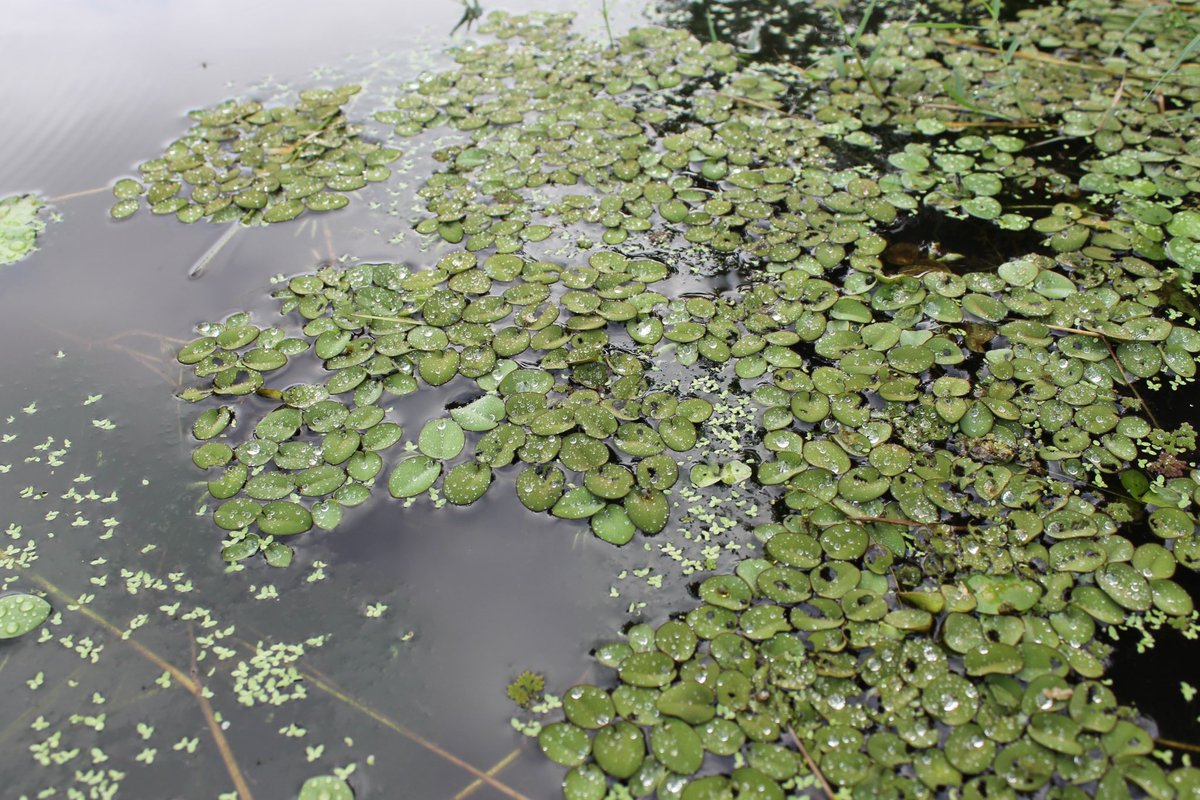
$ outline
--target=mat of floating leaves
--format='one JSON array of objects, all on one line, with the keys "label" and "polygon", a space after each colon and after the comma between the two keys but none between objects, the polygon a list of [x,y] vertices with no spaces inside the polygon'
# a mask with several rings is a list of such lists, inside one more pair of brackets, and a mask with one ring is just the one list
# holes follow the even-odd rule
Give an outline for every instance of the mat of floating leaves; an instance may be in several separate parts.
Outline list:
[{"label": "mat of floating leaves", "polygon": [[[280,401],[236,447],[222,442],[228,408],[203,411],[197,437],[216,431],[197,452],[197,464],[226,468],[214,481],[218,524],[232,532],[227,558],[253,556],[267,541],[248,530],[298,532],[365,499],[383,463],[368,457],[403,438],[391,428],[372,449],[361,443],[384,420],[376,401],[461,377],[476,382],[477,396],[420,425],[412,450],[388,477],[391,495],[471,504],[485,495],[496,471],[524,461],[514,485],[527,508],[589,523],[598,537],[618,545],[667,528],[683,464],[694,487],[713,486],[727,470],[704,460],[708,399],[673,396],[650,383],[648,365],[662,362],[735,378],[761,413],[752,479],[781,513],[753,531],[762,552],[700,583],[697,607],[656,627],[638,624],[595,656],[617,674],[608,686],[577,685],[563,699],[564,720],[540,728],[541,750],[564,767],[567,800],[600,799],[617,790],[693,800],[734,796],[783,797],[815,785],[814,770],[860,797],[958,792],[971,799],[1047,789],[1051,796],[1195,793],[1200,772],[1152,762],[1150,733],[1103,682],[1110,649],[1097,630],[1158,617],[1185,625],[1194,603],[1173,574],[1200,566],[1196,477],[1179,458],[1196,447],[1194,431],[1159,429],[1137,387],[1191,382],[1200,341],[1179,276],[1190,276],[1200,223],[1173,199],[1194,190],[1193,144],[1144,111],[1113,116],[1084,96],[1093,84],[1073,83],[1039,118],[1112,152],[1111,122],[1153,130],[1153,157],[1089,159],[1075,175],[1041,162],[1025,136],[954,132],[955,112],[934,102],[887,107],[825,62],[803,77],[821,88],[812,117],[763,114],[792,90],[763,71],[739,68],[731,48],[664,31],[634,31],[610,51],[567,36],[564,19],[497,16],[485,28],[508,43],[458,52],[459,71],[428,75],[383,118],[405,135],[443,126],[472,132],[473,144],[436,153],[449,167],[421,190],[430,215],[417,230],[466,247],[424,273],[381,264],[296,277],[279,296],[306,321],[302,339],[268,328],[251,359],[244,315],[210,326],[180,356],[213,386],[188,391],[189,400],[256,392]],[[602,251],[567,267],[516,253],[553,233],[533,215],[567,225],[592,225],[612,247],[661,229],[762,267],[735,295],[671,298],[651,288],[672,274],[668,261]],[[1014,241],[1019,252],[948,254],[930,246],[889,247],[885,226],[925,209],[1033,237]],[[923,89],[939,101],[956,66],[916,68],[934,50],[931,30],[893,26],[880,33],[885,84],[904,99]],[[312,346],[331,373],[325,384],[267,388],[261,373]],[[883,147],[869,129],[889,122],[921,137],[851,168],[833,168],[834,146]],[[956,59],[992,76],[972,105],[998,100],[1004,62],[969,50]],[[1016,59],[1018,93],[1054,71]],[[1166,96],[1188,98],[1191,87],[1164,81]],[[1136,515],[1147,520],[1145,537],[1126,528]],[[1074,190],[1103,197],[1094,208]],[[574,186],[570,193],[522,191]]]},{"label": "mat of floating leaves", "polygon": [[205,218],[213,222],[274,223],[292,220],[304,213],[330,211],[348,205],[348,193],[391,176],[390,163],[400,156],[400,151],[363,139],[362,126],[347,119],[344,107],[360,88],[352,85],[329,89],[312,89],[302,92],[297,105],[267,107],[257,102],[228,101],[212,108],[189,113],[196,124],[187,134],[167,147],[162,156],[139,165],[140,179],[123,178],[112,187],[117,200],[110,213],[116,220],[131,217],[145,203],[153,214],[171,215],[188,224]]}]

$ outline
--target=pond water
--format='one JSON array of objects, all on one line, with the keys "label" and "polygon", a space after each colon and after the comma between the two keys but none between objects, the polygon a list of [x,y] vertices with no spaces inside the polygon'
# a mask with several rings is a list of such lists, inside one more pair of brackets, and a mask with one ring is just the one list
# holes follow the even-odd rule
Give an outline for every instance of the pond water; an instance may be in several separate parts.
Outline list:
[{"label": "pond water", "polygon": [[[368,119],[422,74],[454,66],[445,49],[477,35],[456,27],[465,8],[455,2],[363,2],[346,11],[304,0],[285,3],[8,3],[1,39],[0,198],[32,191],[50,200],[47,226],[29,259],[1,267],[0,334],[7,343],[0,395],[0,530],[6,529],[4,587],[45,594],[56,612],[43,629],[0,643],[1,761],[11,797],[294,797],[307,777],[337,773],[360,798],[548,798],[560,796],[564,770],[514,727],[536,718],[506,697],[508,683],[526,670],[542,674],[552,694],[574,684],[614,685],[613,674],[590,654],[637,621],[658,625],[696,607],[700,577],[659,552],[665,541],[730,573],[737,559],[667,532],[617,548],[592,535],[587,522],[528,512],[514,490],[517,470],[499,470],[485,499],[462,507],[376,497],[347,511],[337,530],[296,536],[291,566],[275,569],[257,557],[234,569],[222,559],[213,499],[191,458],[196,407],[175,397],[197,381],[175,355],[199,325],[244,309],[256,325],[300,328],[295,315],[281,322],[272,292],[324,265],[388,262],[426,270],[462,248],[412,231],[424,208],[416,190],[442,163],[443,141],[425,135],[391,142],[404,150],[391,180],[361,189],[347,208],[285,224],[242,228],[200,222],[189,226],[142,211],[121,222],[111,219],[112,185],[185,131],[188,111],[236,97],[291,103],[305,87],[362,84],[349,107]],[[1200,740],[1196,706],[1180,688],[1197,653],[1195,640],[1163,626],[1151,668],[1134,646],[1139,633],[1122,630],[1111,672],[1118,700],[1143,712],[1128,716],[1178,744]],[[965,254],[965,275],[1044,249],[1030,230],[983,233],[994,217],[967,201],[968,222],[928,209],[908,225],[886,227],[893,267],[915,273],[942,257],[929,242]],[[669,297],[730,294],[753,276],[753,258],[692,248],[681,237],[668,243],[681,266],[653,287]],[[693,2],[667,18],[766,54],[782,47],[779,26],[813,25],[800,46],[816,46],[829,15],[781,14],[745,29]],[[804,504],[749,484],[720,493],[724,543],[755,547],[755,535]],[[729,404],[705,428],[728,436],[716,463],[763,463],[771,454],[740,439],[756,431],[748,388],[706,384]],[[461,375],[443,385],[380,401],[413,441],[424,423],[481,394]],[[505,11],[576,11],[575,31],[597,42],[607,35],[599,4],[520,0]],[[890,168],[885,157],[839,142],[828,161],[861,176]],[[1166,392],[1148,396],[1165,431],[1196,419],[1191,403]],[[325,373],[312,357],[295,359],[269,379],[272,386],[323,382]],[[253,395],[231,403],[244,432],[279,402]],[[635,3],[612,3],[608,23],[618,32],[645,21]],[[781,98],[765,76],[740,99],[770,112]],[[652,368],[663,387],[687,372],[669,356]],[[790,344],[819,364],[837,360],[808,341]],[[1005,203],[1036,202],[1051,179],[1043,175],[1025,198],[1005,196]],[[1196,573],[1181,567],[1174,580],[1195,597]],[[924,155],[889,162],[911,179]],[[885,145],[904,149],[909,134],[886,132]],[[385,453],[380,485],[403,453]],[[713,192],[723,176],[706,174],[696,185]],[[552,260],[561,254],[548,245],[525,251]],[[369,136],[387,138],[390,126],[371,122]],[[1099,493],[1075,492],[1097,508]],[[1134,542],[1152,538],[1139,521]],[[802,137],[788,157],[803,161]],[[847,304],[842,321],[862,322]]]},{"label": "pond water", "polygon": [[[357,796],[456,797],[494,764],[504,765],[493,780],[530,797],[552,796],[561,772],[508,725],[515,710],[504,688],[521,670],[537,669],[566,684],[590,674],[589,643],[621,626],[628,601],[608,597],[613,577],[631,558],[587,535],[575,524],[525,512],[509,488],[466,510],[374,503],[353,512],[336,533],[299,550],[290,570],[257,567],[226,575],[204,485],[190,459],[192,409],[173,395],[190,378],[173,353],[200,320],[218,320],[239,307],[269,325],[278,312],[268,293],[271,276],[306,272],[340,254],[425,265],[437,259],[411,233],[402,244],[388,241],[407,227],[402,219],[356,207],[315,227],[279,226],[240,232],[192,279],[188,271],[225,232],[219,225],[186,226],[142,214],[121,224],[109,219],[110,183],[183,132],[183,112],[241,94],[268,98],[286,87],[364,81],[372,103],[439,62],[462,10],[456,3],[364,3],[342,12],[322,3],[144,3],[47,5],[29,2],[6,7],[0,85],[9,109],[0,121],[1,194],[33,191],[52,199],[56,215],[31,259],[5,268],[0,324],[8,341],[0,405],[16,438],[3,444],[3,523],[38,538],[53,533],[32,568],[72,596],[91,590],[96,611],[123,628],[139,613],[152,616],[137,637],[164,659],[187,669],[202,623],[165,619],[156,608],[174,603],[205,609],[241,642],[296,643],[326,633],[330,639],[304,656],[305,667],[322,673],[364,710],[309,687],[307,700],[245,710],[233,701],[229,682],[215,688],[235,755],[258,797],[293,797],[304,777],[355,764]],[[34,796],[48,787],[86,790],[74,770],[119,770],[120,797],[212,797],[231,788],[193,697],[154,685],[162,671],[90,621],[67,624],[74,636],[106,641],[96,664],[57,644],[3,648],[5,797]],[[186,575],[192,591],[124,591],[123,571]],[[399,420],[434,416],[455,392],[449,387],[394,406]],[[29,748],[61,728],[63,750],[83,746],[77,759],[40,767]],[[68,449],[58,465],[25,462],[47,438]],[[118,496],[112,504],[61,502],[70,487]],[[100,733],[67,720],[108,713]],[[27,485],[50,494],[40,506],[17,496]],[[470,796],[490,799],[507,795],[484,782]],[[201,740],[193,753],[171,747],[191,736]],[[133,760],[149,747],[158,751],[151,765]],[[305,736],[280,736],[291,724],[308,729]],[[379,618],[365,616],[373,603],[387,606]],[[25,684],[40,673],[45,681],[34,693]],[[108,539],[101,519],[120,521]],[[82,507],[87,527],[68,524]],[[43,519],[51,505],[62,512],[57,521]],[[269,585],[279,598],[255,599]],[[143,740],[138,724],[153,726],[153,735]],[[29,728],[40,714],[52,727]]]}]

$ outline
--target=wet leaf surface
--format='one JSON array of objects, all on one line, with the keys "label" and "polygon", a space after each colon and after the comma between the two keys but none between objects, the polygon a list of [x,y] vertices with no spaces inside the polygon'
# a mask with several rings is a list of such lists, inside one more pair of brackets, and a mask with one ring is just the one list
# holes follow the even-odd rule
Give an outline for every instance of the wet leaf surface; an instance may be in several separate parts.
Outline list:
[{"label": "wet leaf surface", "polygon": [[[1105,66],[1116,54],[1149,69],[1144,47],[1186,46],[1149,11],[1145,29],[1115,22],[1106,9],[1073,15],[1066,39],[1049,10],[1033,9],[989,27],[947,31],[890,16],[857,31],[873,54],[863,62],[836,46],[814,46],[802,72],[740,58],[735,46],[659,29],[634,30],[608,50],[569,33],[566,18],[493,16],[482,28],[499,42],[463,48],[450,70],[425,74],[378,117],[402,136],[467,133],[433,153],[437,171],[421,186],[416,231],[436,248],[436,264],[326,266],[276,289],[282,312],[305,326],[295,345],[270,344],[244,315],[202,325],[178,357],[204,382],[189,397],[251,390],[283,407],[235,406],[271,455],[254,454],[221,408],[207,407],[196,422],[197,466],[226,467],[212,483],[218,527],[280,535],[336,526],[343,508],[363,501],[386,462],[393,497],[467,506],[510,479],[523,506],[588,528],[604,543],[646,548],[688,565],[700,602],[596,652],[617,675],[567,691],[563,721],[542,726],[538,744],[566,773],[565,797],[602,797],[619,789],[687,798],[784,795],[809,768],[796,755],[803,742],[827,776],[854,797],[1036,792],[1048,784],[1109,791],[1186,782],[1190,773],[1132,760],[1149,752],[1143,723],[1116,701],[1071,707],[1106,670],[1108,626],[1184,624],[1194,607],[1175,570],[1196,567],[1194,431],[1160,429],[1141,393],[1191,381],[1200,344],[1186,310],[1200,227],[1188,204],[1196,187],[1193,140]],[[265,187],[238,186],[231,203],[252,218],[339,207],[362,181],[388,178],[364,167],[296,182],[283,205]],[[384,421],[386,400],[432,389],[458,393],[436,417],[414,420],[416,454],[390,460],[404,429]],[[269,374],[311,348],[329,375],[276,389]],[[170,170],[147,177],[147,201],[168,213],[182,185]],[[1192,87],[1162,75],[1163,102],[1186,106]],[[260,552],[252,533],[224,546],[229,557]],[[1068,162],[1041,149],[1063,141],[1080,145]],[[1127,34],[1102,55],[1088,48],[1118,28]],[[121,204],[141,196],[141,185],[119,184]],[[1069,67],[1055,54],[1069,42],[1081,61]],[[576,249],[543,249],[569,231]]]},{"label": "wet leaf surface", "polygon": [[350,122],[341,108],[361,90],[359,86],[347,85],[330,90],[317,101],[301,97],[297,105],[266,107],[255,101],[240,103],[231,100],[211,108],[188,112],[196,124],[187,134],[171,143],[161,157],[144,162],[138,167],[146,186],[130,178],[119,179],[112,188],[117,201],[110,212],[113,219],[126,219],[137,212],[144,192],[154,214],[173,214],[188,224],[207,217],[212,222],[240,220],[244,224],[289,222],[307,211],[327,211],[343,207],[350,201],[339,192],[352,191],[389,174],[384,164],[400,156],[400,152],[363,139],[361,125]]}]

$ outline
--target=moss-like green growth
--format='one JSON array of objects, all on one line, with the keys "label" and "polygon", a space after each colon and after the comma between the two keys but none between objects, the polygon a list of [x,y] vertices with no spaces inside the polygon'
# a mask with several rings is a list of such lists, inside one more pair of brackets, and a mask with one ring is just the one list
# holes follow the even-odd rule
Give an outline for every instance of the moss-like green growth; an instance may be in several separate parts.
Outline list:
[{"label": "moss-like green growth", "polygon": [[44,221],[39,218],[39,213],[44,207],[44,203],[37,195],[27,194],[0,199],[0,264],[11,264],[24,259],[36,249],[36,239],[45,227]]}]

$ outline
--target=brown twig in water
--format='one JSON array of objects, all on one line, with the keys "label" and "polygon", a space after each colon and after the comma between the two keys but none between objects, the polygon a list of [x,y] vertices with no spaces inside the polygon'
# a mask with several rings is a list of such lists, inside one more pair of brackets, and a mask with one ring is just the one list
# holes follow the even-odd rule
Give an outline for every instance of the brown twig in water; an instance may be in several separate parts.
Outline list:
[{"label": "brown twig in water", "polygon": [[[167,336],[149,331],[139,330],[127,331],[102,340],[93,340],[52,328],[39,322],[45,328],[59,335],[65,336],[79,343],[86,351],[101,348],[126,354],[138,363],[148,368],[170,386],[178,386],[182,379],[182,371],[177,369],[173,375],[169,370],[170,367],[179,365],[174,356],[178,346],[186,344],[188,340]],[[124,339],[135,337],[148,338],[158,342],[160,352],[156,355],[119,342]]]},{"label": "brown twig in water", "polygon": [[[330,678],[314,668],[297,662],[297,668],[301,675],[315,687],[389,729],[436,755],[468,772],[476,778],[513,800],[532,800],[490,774],[489,774],[390,718],[378,710],[366,705],[337,686]],[[249,651],[257,649],[244,639],[234,638],[238,645]]]},{"label": "brown twig in water", "polygon": [[242,227],[240,223],[235,223],[230,226],[200,257],[190,268],[187,274],[189,278],[198,278],[221,251],[238,232]]},{"label": "brown twig in water", "polygon": [[738,95],[717,91],[715,94],[733,101],[753,106],[761,109],[770,111],[781,114],[785,116],[795,116],[785,112],[779,107]]},{"label": "brown twig in water", "polygon": [[833,800],[835,791],[823,774],[794,730],[792,726],[788,724],[787,729],[798,749],[812,773],[819,781],[826,795],[827,800]]},{"label": "brown twig in water", "polygon": [[330,680],[311,668],[301,668],[300,673],[316,687],[395,732],[451,763],[465,770],[506,796],[516,800],[532,800],[526,796],[489,774],[481,770],[412,730],[394,721],[375,709],[365,705],[343,691]]},{"label": "brown twig in water", "polygon": [[[941,526],[953,530],[968,530],[967,526],[939,522],[931,523],[922,523],[910,520],[896,518],[847,514],[839,508],[839,512],[844,514],[846,520],[854,521],[888,523],[911,527],[926,527]],[[810,490],[797,486],[796,489],[829,505],[829,503]]]},{"label": "brown twig in water", "polygon": [[232,780],[240,800],[253,800],[253,795],[234,757],[232,749],[215,718],[212,707],[205,695],[205,687],[194,678],[160,656],[155,652],[131,637],[127,637],[123,631],[98,612],[77,601],[56,585],[38,573],[25,573],[46,591],[109,632],[144,658],[165,672],[196,699],[229,776]]},{"label": "brown twig in water", "polygon": [[108,191],[110,187],[104,186],[91,189],[79,191],[46,199],[46,203],[56,203],[81,197],[88,196]]},{"label": "brown twig in water", "polygon": [[[1132,82],[1149,83],[1152,79],[1129,75],[1125,70],[1101,65],[1087,64],[1062,58],[1037,51],[1018,50],[1012,53],[1010,57],[1039,62],[1070,69],[1095,72],[1102,72],[1109,75],[1122,77],[1123,82],[1127,80]],[[954,37],[937,37],[935,41],[953,46],[999,54],[1006,54],[1003,50]],[[1178,65],[1182,67],[1191,65]]]},{"label": "brown twig in water", "polygon": [[161,378],[164,382],[170,386],[176,386],[179,382],[160,365],[160,361],[153,356],[122,345],[109,345],[110,349],[119,352],[123,352],[130,356],[133,360],[149,369]]},{"label": "brown twig in water", "polygon": [[414,326],[419,326],[418,322],[410,317],[398,317],[374,315],[360,312],[349,312],[347,316],[364,319],[368,319],[398,323],[410,324]]},{"label": "brown twig in water", "polygon": [[1135,341],[1131,338],[1115,335],[1110,336],[1094,330],[1062,326],[1051,325],[1043,323],[1049,329],[1064,332],[1088,336],[1101,339],[1108,338],[1114,338],[1120,341]]},{"label": "brown twig in water", "polygon": [[1122,75],[1122,79],[1109,105],[1106,109],[1099,122],[1096,126],[1096,131],[1103,131],[1110,116],[1115,109],[1123,96],[1126,85],[1126,78]]},{"label": "brown twig in water", "polygon": [[1200,753],[1200,745],[1192,744],[1175,740],[1160,738],[1156,738],[1152,740],[1155,744],[1187,752],[1196,753]]},{"label": "brown twig in water", "polygon": [[[172,342],[183,344],[187,341],[155,334],[147,331],[131,331],[115,335],[104,340],[93,340],[55,328],[41,321],[34,321],[41,327],[57,335],[65,337],[79,344],[88,352],[97,347],[124,353],[152,371],[172,387],[178,385],[179,379],[167,372],[166,366],[175,362],[174,355],[174,348],[166,348],[165,343]],[[119,340],[131,336],[144,336],[156,339],[160,342],[160,354],[156,356],[123,344],[118,344]]]},{"label": "brown twig in water", "polygon": [[[1123,71],[1099,65],[1091,65],[1064,59],[1037,51],[1018,50],[1012,53],[1012,57],[1040,62],[1059,66],[1087,71],[1095,71],[1113,75],[1122,75]],[[999,49],[974,42],[954,37],[936,37],[935,41],[953,46],[999,54],[1004,52]]]},{"label": "brown twig in water", "polygon": [[954,129],[967,128],[1048,128],[1053,126],[1048,123],[1029,121],[1013,121],[985,120],[983,121],[951,121],[942,123],[948,128]]},{"label": "brown twig in water", "polygon": [[[498,774],[510,765],[524,749],[526,740],[522,740],[521,744],[497,763],[487,770],[487,774],[494,776]],[[485,784],[482,780],[477,778],[452,798],[452,800],[463,800],[480,789]],[[578,684],[586,680],[592,668],[587,668],[577,677],[574,683]]]},{"label": "brown twig in water", "polygon": [[337,261],[336,254],[333,244],[331,229],[327,221],[323,221],[323,227],[324,237],[327,249],[329,261],[333,263]]},{"label": "brown twig in water", "polygon": [[938,526],[954,530],[967,530],[967,526],[959,525],[953,525],[939,522],[933,523],[923,523],[915,521],[896,518],[873,516],[848,516],[847,519],[852,521],[885,523],[911,527],[929,527]]},{"label": "brown twig in water", "polygon": [[1028,128],[1033,127],[1047,127],[1044,123],[1040,123],[1033,120],[1023,119],[1014,120],[1006,115],[977,108],[970,108],[957,103],[925,103],[922,107],[980,114],[984,114],[992,116],[1009,117],[1003,120],[985,122],[988,127],[1001,123],[1008,127]]},{"label": "brown twig in water", "polygon": [[[325,129],[319,129],[310,133],[300,140],[296,142],[278,147],[268,148],[267,152],[273,154],[289,154],[288,162],[294,158],[297,150],[302,146],[315,139],[325,132]],[[337,127],[343,127],[340,123]]]},{"label": "brown twig in water", "polygon": [[1157,428],[1161,428],[1161,426],[1147,403],[1138,390],[1130,380],[1119,358],[1107,337],[1101,336],[1101,338],[1109,352],[1120,373],[1122,380],[1133,393],[1139,402],[1152,423]]},{"label": "brown twig in water", "polygon": [[[194,694],[207,726],[216,744],[229,773],[242,800],[253,800],[249,787],[237,766],[233,752],[216,719],[215,714],[210,702],[204,692],[204,687],[197,683],[198,690]],[[195,641],[192,637],[193,650],[191,671],[193,676],[197,675],[195,663]]]},{"label": "brown twig in water", "polygon": [[191,340],[176,337],[172,337],[151,331],[138,329],[123,332],[112,336],[106,339],[95,342],[101,344],[116,342],[131,337],[143,337],[152,339],[161,343],[165,343],[169,342],[179,345],[187,344]]},{"label": "brown twig in water", "polygon": [[[1117,367],[1123,381],[1137,399],[1152,423],[1156,428],[1161,427],[1149,406],[1129,378],[1107,335],[1097,331],[1059,326],[1045,325],[1048,329],[1078,334],[1100,339],[1104,343]],[[1124,337],[1113,337],[1122,340],[1133,341]]]},{"label": "brown twig in water", "polygon": [[[503,758],[487,770],[486,774],[493,777],[509,766],[522,751],[522,747],[517,747]],[[463,800],[473,794],[485,785],[485,781],[477,777],[473,782],[453,796],[452,800]]]}]

